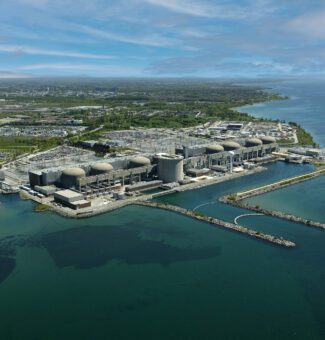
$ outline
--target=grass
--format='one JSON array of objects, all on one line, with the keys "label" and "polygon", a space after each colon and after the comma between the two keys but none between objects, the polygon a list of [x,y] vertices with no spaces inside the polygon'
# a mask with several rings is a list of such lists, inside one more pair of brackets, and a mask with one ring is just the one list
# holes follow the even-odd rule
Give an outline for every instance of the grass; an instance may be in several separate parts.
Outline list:
[{"label": "grass", "polygon": [[41,212],[49,210],[51,208],[48,205],[44,204],[37,204],[34,209],[35,212]]}]

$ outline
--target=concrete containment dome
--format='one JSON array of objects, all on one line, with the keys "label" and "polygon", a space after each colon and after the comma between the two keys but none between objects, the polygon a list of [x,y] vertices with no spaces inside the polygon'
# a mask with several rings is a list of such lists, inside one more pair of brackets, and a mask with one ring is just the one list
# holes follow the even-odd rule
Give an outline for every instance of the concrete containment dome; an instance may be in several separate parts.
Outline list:
[{"label": "concrete containment dome", "polygon": [[260,137],[261,140],[263,144],[269,144],[276,143],[276,139],[274,137],[268,136],[263,136],[265,137]]},{"label": "concrete containment dome", "polygon": [[90,170],[90,174],[93,175],[104,174],[109,172],[113,170],[113,166],[109,163],[101,162],[93,164],[92,163]]},{"label": "concrete containment dome", "polygon": [[162,154],[158,156],[158,175],[159,179],[166,183],[178,182],[184,179],[183,164],[183,156],[178,155],[174,155]]},{"label": "concrete containment dome", "polygon": [[226,141],[220,144],[223,146],[225,151],[229,151],[239,149],[242,147],[241,145],[234,141]]},{"label": "concrete containment dome", "polygon": [[81,168],[80,168],[74,167],[76,168],[67,168],[63,170],[60,180],[61,186],[67,189],[72,188],[77,188],[78,184],[78,179],[82,177],[85,177],[86,175],[85,171]]},{"label": "concrete containment dome", "polygon": [[81,168],[74,167],[76,168],[67,168],[63,170],[62,174],[63,176],[78,177],[82,177],[86,175],[85,171]]},{"label": "concrete containment dome", "polygon": [[206,147],[206,152],[207,154],[211,154],[220,152],[224,151],[224,147],[222,145],[218,144],[211,144]]},{"label": "concrete containment dome", "polygon": [[150,159],[146,158],[148,157],[140,156],[136,156],[130,160],[130,167],[139,167],[144,166],[152,164],[151,163]]},{"label": "concrete containment dome", "polygon": [[261,140],[257,138],[249,138],[245,140],[245,143],[246,147],[251,147],[258,146],[263,144]]}]

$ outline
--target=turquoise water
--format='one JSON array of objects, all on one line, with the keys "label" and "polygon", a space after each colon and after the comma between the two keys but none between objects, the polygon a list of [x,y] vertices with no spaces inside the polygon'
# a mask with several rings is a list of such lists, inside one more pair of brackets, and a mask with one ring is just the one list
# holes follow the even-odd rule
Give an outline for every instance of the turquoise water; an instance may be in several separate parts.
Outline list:
[{"label": "turquoise water", "polygon": [[288,122],[292,121],[298,123],[313,135],[315,141],[323,147],[325,147],[325,80],[291,80],[289,81],[276,82],[269,84],[262,84],[271,88],[276,92],[289,97],[289,100],[263,103],[250,106],[245,106],[237,110],[248,113],[258,117],[284,120]]},{"label": "turquoise water", "polygon": [[[296,242],[298,247],[292,250],[287,250],[169,212],[142,207],[128,207],[112,213],[82,220],[71,220],[49,213],[34,213],[31,202],[19,200],[18,196],[0,196],[0,339],[292,339],[325,339],[325,327],[323,321],[325,313],[325,234],[320,231],[270,217],[253,217],[241,220],[245,225],[284,236]],[[213,202],[222,194],[271,182],[280,178],[310,171],[312,166],[277,163],[269,166],[268,171],[217,185],[166,197],[162,200],[193,208],[197,204]],[[242,211],[217,203],[202,207],[198,210],[230,221]]]},{"label": "turquoise water", "polygon": [[325,175],[317,178],[275,191],[265,194],[253,197],[244,201],[252,205],[256,205],[273,210],[277,210],[280,211],[325,223],[325,195],[324,191],[325,185]]}]

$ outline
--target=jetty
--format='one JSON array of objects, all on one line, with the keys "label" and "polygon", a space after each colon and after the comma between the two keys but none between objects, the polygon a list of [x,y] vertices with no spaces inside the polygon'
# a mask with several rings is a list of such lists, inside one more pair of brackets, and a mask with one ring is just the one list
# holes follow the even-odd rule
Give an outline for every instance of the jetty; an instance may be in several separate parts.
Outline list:
[{"label": "jetty", "polygon": [[295,247],[296,245],[294,242],[275,236],[257,231],[228,222],[208,216],[195,212],[195,211],[172,205],[146,201],[138,201],[131,203],[134,205],[138,205],[160,209],[171,211],[186,216],[190,217],[197,220],[206,222],[217,227],[221,227],[232,231],[241,233],[246,235],[252,237],[277,245],[289,248]]},{"label": "jetty", "polygon": [[325,223],[315,221],[294,215],[283,212],[260,207],[259,205],[254,206],[244,202],[245,199],[272,191],[276,190],[308,180],[325,174],[325,168],[321,169],[313,172],[279,181],[268,185],[266,185],[253,189],[242,192],[230,194],[219,198],[219,202],[232,205],[241,208],[247,209],[255,212],[255,213],[267,215],[287,220],[298,223],[303,224],[309,227],[313,227],[325,230]]},{"label": "jetty", "polygon": [[319,170],[302,175],[297,176],[289,178],[267,185],[262,186],[257,188],[242,192],[236,193],[235,195],[236,200],[240,200],[248,198],[254,196],[266,193],[272,191],[280,189],[284,187],[290,186],[301,182],[306,181],[319,176],[324,175],[325,175],[325,168]]}]

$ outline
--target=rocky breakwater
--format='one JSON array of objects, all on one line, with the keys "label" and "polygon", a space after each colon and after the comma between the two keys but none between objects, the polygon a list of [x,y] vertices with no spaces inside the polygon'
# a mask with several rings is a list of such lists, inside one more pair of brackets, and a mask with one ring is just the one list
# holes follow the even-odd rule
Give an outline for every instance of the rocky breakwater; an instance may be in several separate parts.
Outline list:
[{"label": "rocky breakwater", "polygon": [[208,216],[199,213],[194,211],[183,208],[177,206],[159,203],[154,202],[142,201],[138,201],[131,204],[139,205],[166,210],[181,214],[198,220],[203,221],[218,227],[221,227],[253,237],[273,244],[290,248],[295,247],[295,243],[291,241],[283,239],[283,238],[267,234],[250,229],[228,222]]},{"label": "rocky breakwater", "polygon": [[219,198],[219,201],[223,203],[232,205],[241,208],[250,210],[259,213],[287,220],[298,223],[303,224],[310,227],[313,227],[325,230],[325,224],[315,221],[307,219],[297,216],[282,212],[273,210],[266,209],[259,206],[253,206],[246,203],[241,200],[238,200],[234,199],[234,195],[228,195],[230,196],[226,196]]},{"label": "rocky breakwater", "polygon": [[246,191],[232,194],[221,197],[219,201],[223,203],[250,210],[255,212],[260,213],[306,225],[306,226],[318,228],[325,230],[325,224],[323,223],[307,219],[279,211],[272,210],[260,207],[259,205],[253,206],[246,203],[243,200],[251,197],[263,194],[305,181],[325,174],[325,168],[323,168],[313,172],[279,181],[274,183],[253,189]]},{"label": "rocky breakwater", "polygon": [[246,191],[233,194],[233,200],[237,201],[252,197],[258,195],[259,195],[272,191],[276,190],[292,185],[323,175],[325,175],[325,168],[322,168],[322,169],[309,173],[302,175],[301,175],[283,180],[267,185]]}]

